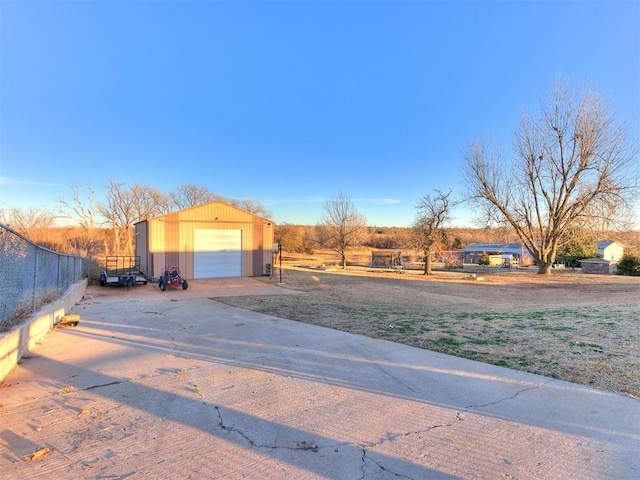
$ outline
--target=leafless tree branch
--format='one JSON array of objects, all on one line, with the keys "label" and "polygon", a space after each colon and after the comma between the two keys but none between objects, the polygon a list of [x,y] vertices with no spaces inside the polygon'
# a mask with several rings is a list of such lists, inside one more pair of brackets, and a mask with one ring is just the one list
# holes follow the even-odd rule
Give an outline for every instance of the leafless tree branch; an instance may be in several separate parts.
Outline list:
[{"label": "leafless tree branch", "polygon": [[484,219],[506,222],[513,228],[536,260],[541,274],[548,274],[557,254],[560,240],[569,227],[582,223],[598,221],[609,226],[624,211],[628,211],[638,191],[637,157],[639,141],[631,139],[627,125],[616,125],[613,114],[591,87],[573,91],[569,89],[568,83],[556,82],[549,98],[541,102],[539,115],[535,116],[523,115],[513,142],[513,154],[508,163],[502,163],[499,150],[487,148],[481,140],[472,141],[463,153],[466,163],[463,176],[469,199],[482,209]]}]

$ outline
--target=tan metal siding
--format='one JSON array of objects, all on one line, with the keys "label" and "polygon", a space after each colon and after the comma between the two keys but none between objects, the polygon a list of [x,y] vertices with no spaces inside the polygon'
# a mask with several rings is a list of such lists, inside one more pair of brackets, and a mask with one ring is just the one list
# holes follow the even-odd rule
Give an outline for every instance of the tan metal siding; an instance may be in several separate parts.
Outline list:
[{"label": "tan metal siding", "polygon": [[165,240],[164,217],[148,220],[150,229],[149,236],[150,252],[152,255],[152,270],[151,275],[156,278],[160,275],[165,264]]},{"label": "tan metal siding", "polygon": [[180,266],[183,277],[189,279],[194,277],[194,229],[230,229],[242,231],[242,255],[243,261],[242,274],[246,276],[258,276],[266,273],[266,264],[271,262],[271,249],[273,241],[274,224],[270,221],[237,208],[218,202],[211,203],[186,209],[149,220],[149,252],[152,258],[153,275],[157,276],[166,263],[176,263]]},{"label": "tan metal siding", "polygon": [[252,250],[251,247],[253,240],[251,229],[251,225],[243,224],[240,228],[242,231],[242,238],[243,276],[252,276],[253,267],[253,263],[251,253]]},{"label": "tan metal siding", "polygon": [[264,266],[262,264],[261,256],[259,253],[262,249],[262,224],[255,222],[252,226],[251,231],[252,240],[250,245],[250,249],[252,268],[250,275],[252,276],[263,275],[264,270]]},{"label": "tan metal siding", "polygon": [[184,277],[189,279],[193,278],[194,267],[193,264],[193,246],[194,242],[193,237],[193,228],[191,224],[186,222],[179,222],[179,230],[180,250],[178,263],[181,269],[181,273]]},{"label": "tan metal siding", "polygon": [[167,264],[180,266],[180,260],[179,256],[180,248],[180,224],[178,220],[173,218],[173,214],[167,217],[164,222],[165,234],[165,243],[164,247],[165,253],[165,263]]},{"label": "tan metal siding", "polygon": [[140,257],[140,268],[142,272],[150,275],[151,257],[149,250],[148,221],[143,221],[135,224],[135,255]]},{"label": "tan metal siding", "polygon": [[264,267],[263,274],[268,274],[266,264],[272,264],[273,260],[273,255],[272,251],[274,239],[275,223],[269,222],[263,227],[262,234],[262,241],[263,245],[262,252],[263,257],[262,260]]},{"label": "tan metal siding", "polygon": [[255,276],[265,275],[267,272],[267,264],[272,263],[272,251],[274,226],[272,222],[265,222],[261,219],[258,218],[253,225],[252,259],[253,265],[252,275]]}]

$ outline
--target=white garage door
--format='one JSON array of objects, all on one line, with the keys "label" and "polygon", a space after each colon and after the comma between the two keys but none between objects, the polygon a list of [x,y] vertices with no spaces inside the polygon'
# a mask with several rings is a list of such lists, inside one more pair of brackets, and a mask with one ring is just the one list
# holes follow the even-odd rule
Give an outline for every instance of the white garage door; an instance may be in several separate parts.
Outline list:
[{"label": "white garage door", "polygon": [[194,278],[207,278],[236,277],[242,275],[242,234],[241,230],[195,229],[194,232]]}]

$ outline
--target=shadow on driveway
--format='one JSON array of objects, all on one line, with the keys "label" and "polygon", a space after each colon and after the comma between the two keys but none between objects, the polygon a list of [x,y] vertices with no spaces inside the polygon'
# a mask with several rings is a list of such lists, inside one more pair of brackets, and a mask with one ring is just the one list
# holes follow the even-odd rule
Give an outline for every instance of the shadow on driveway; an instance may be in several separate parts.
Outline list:
[{"label": "shadow on driveway", "polygon": [[[94,287],[73,312],[81,315],[80,327],[54,330],[36,352],[13,371],[0,388],[0,436],[3,450],[0,465],[12,477],[122,478],[138,474],[141,478],[376,478],[452,479],[457,478],[635,478],[639,472],[639,401],[559,381],[230,307],[208,299],[225,293],[247,295],[249,291],[296,293],[247,278],[238,282],[194,281],[187,290],[162,291],[151,285],[125,289]],[[50,452],[37,461],[25,461],[34,451],[45,448]]]}]

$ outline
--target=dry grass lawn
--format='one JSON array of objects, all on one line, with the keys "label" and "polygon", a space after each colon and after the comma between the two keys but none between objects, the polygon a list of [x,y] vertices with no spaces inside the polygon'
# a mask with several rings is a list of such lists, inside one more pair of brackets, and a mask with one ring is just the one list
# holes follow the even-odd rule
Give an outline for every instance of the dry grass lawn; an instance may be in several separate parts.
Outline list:
[{"label": "dry grass lawn", "polygon": [[[640,399],[640,277],[586,275],[568,272],[555,274],[547,278],[529,272],[485,273],[483,282],[470,280],[466,272],[436,272],[434,276],[426,277],[416,272],[395,273],[388,271],[354,267],[328,272],[313,268],[289,266],[283,270],[283,281],[287,287],[304,292],[299,295],[229,297],[215,299],[224,303],[271,315],[405,344],[595,387]],[[276,268],[275,276],[260,279],[271,284],[279,281],[279,272]]]}]

